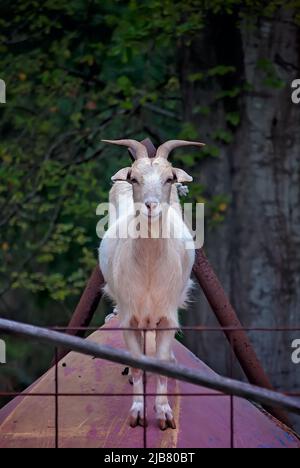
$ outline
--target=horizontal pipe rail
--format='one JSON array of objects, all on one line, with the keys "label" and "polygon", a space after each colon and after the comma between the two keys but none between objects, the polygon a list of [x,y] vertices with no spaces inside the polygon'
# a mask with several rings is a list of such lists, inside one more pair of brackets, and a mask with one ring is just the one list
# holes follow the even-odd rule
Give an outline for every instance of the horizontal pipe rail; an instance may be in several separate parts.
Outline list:
[{"label": "horizontal pipe rail", "polygon": [[63,347],[70,350],[125,365],[173,378],[193,384],[206,387],[212,389],[231,395],[246,398],[261,404],[274,406],[284,408],[289,411],[300,414],[300,399],[288,397],[282,394],[269,390],[235,380],[216,375],[207,374],[204,372],[190,369],[180,365],[167,364],[150,357],[144,356],[138,359],[132,356],[129,352],[98,344],[91,341],[57,332],[47,329],[8,320],[0,319],[0,329],[4,332],[25,336],[41,342]]}]

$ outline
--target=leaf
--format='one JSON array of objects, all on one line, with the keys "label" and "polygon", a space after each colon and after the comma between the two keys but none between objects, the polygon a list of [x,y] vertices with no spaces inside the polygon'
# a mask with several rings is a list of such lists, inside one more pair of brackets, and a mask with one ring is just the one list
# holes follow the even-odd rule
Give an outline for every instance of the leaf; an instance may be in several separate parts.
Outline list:
[{"label": "leaf", "polygon": [[226,113],[226,121],[230,123],[232,125],[237,127],[240,122],[240,117],[239,113],[236,112]]},{"label": "leaf", "polygon": [[188,75],[188,81],[192,83],[194,83],[194,82],[203,80],[204,76],[204,73],[200,72],[196,72],[198,73],[195,73]]},{"label": "leaf", "polygon": [[218,65],[218,66],[211,68],[208,72],[208,76],[212,76],[210,77],[217,76],[223,76],[229,73],[232,73],[236,71],[236,68],[233,66],[222,65]]},{"label": "leaf", "polygon": [[220,129],[213,133],[213,137],[217,140],[223,141],[224,142],[228,144],[232,142],[233,138],[233,137],[232,133],[228,131],[223,129]]},{"label": "leaf", "polygon": [[220,153],[220,149],[216,146],[208,144],[201,150],[203,154],[203,155],[208,156],[215,157],[219,157]]}]

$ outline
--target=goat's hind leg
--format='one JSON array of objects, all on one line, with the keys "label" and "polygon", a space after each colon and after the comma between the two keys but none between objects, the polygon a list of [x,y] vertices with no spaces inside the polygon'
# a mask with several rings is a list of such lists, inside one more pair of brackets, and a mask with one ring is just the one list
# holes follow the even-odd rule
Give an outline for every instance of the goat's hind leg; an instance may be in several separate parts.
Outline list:
[{"label": "goat's hind leg", "polygon": [[[144,426],[148,423],[147,422],[144,413],[144,394],[143,373],[140,369],[132,368],[131,371],[131,375],[133,387],[133,402],[130,411],[130,427],[136,427],[137,425]],[[124,338],[128,349],[134,357],[140,358],[143,354],[142,347],[142,332],[138,330],[124,330]]]},{"label": "goat's hind leg", "polygon": [[[167,395],[168,382],[167,377],[159,375],[157,383],[157,394],[155,402],[155,407],[156,415],[160,429],[164,430],[168,428],[176,429],[176,426],[172,410],[169,403]],[[178,326],[167,319],[162,319],[158,325],[156,333],[156,357],[160,360],[167,362],[171,362],[175,359],[172,350],[172,346],[174,338],[174,330],[163,330],[166,328],[176,327]]]}]

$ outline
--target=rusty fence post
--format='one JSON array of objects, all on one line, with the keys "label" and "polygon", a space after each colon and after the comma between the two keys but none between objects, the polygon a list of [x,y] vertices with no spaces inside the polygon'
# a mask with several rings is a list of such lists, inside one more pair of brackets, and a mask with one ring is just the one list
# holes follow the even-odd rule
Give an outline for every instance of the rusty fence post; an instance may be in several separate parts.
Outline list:
[{"label": "rusty fence post", "polygon": [[[85,330],[80,328],[89,326],[103,294],[102,290],[105,283],[102,273],[100,270],[99,266],[96,266],[90,278],[72,317],[65,331],[67,334],[81,337],[85,337]],[[60,360],[69,352],[64,349],[58,349],[57,355],[57,359]]]}]

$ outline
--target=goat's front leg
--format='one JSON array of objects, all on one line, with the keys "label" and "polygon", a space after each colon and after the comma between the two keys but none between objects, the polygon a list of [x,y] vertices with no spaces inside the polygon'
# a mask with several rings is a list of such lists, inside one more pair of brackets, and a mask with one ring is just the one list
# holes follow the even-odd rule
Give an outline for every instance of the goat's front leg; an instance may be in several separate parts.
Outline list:
[{"label": "goat's front leg", "polygon": [[[130,426],[135,427],[139,425],[143,426],[147,424],[144,415],[144,398],[143,394],[144,390],[143,379],[143,373],[140,369],[132,368],[131,372],[133,388],[133,401],[132,406],[130,410]],[[124,330],[124,339],[128,349],[134,357],[139,358],[143,355],[142,347],[142,332],[137,330]]]},{"label": "goat's front leg", "polygon": [[[157,387],[157,394],[155,402],[155,409],[160,429],[165,430],[168,426],[176,430],[176,426],[171,407],[170,407],[167,395],[167,377],[163,376],[158,376]],[[174,361],[174,356],[172,352],[172,345],[174,338],[175,330],[163,330],[166,328],[177,327],[177,324],[173,321],[166,319],[162,319],[158,325],[156,333],[156,355],[157,359],[168,362]]]}]

